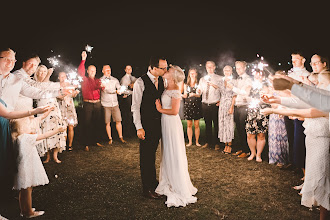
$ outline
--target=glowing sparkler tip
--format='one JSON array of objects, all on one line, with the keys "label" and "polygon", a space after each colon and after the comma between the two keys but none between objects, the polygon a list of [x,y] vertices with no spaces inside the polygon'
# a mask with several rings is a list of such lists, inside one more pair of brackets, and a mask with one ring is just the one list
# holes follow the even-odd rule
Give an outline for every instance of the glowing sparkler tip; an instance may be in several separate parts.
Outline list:
[{"label": "glowing sparkler tip", "polygon": [[91,52],[93,48],[93,47],[87,44],[85,47],[85,50],[90,53],[91,53]]}]

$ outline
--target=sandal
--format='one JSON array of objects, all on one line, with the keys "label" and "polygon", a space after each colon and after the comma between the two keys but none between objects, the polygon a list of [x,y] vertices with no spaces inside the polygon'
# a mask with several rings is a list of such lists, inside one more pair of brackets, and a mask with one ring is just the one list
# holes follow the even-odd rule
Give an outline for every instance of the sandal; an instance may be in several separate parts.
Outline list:
[{"label": "sandal", "polygon": [[109,139],[109,140],[108,144],[111,145],[112,143],[112,139]]},{"label": "sandal", "polygon": [[70,151],[74,150],[73,149],[72,146],[69,146],[68,149]]}]

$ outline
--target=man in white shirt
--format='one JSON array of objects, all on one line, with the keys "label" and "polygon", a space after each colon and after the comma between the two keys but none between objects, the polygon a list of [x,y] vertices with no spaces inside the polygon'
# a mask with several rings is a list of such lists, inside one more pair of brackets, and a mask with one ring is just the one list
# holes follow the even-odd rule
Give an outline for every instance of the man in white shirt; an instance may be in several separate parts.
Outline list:
[{"label": "man in white shirt", "polygon": [[245,61],[235,61],[235,68],[238,75],[238,78],[234,81],[234,85],[229,83],[227,84],[229,88],[232,88],[232,90],[237,96],[235,100],[234,113],[234,119],[236,127],[239,140],[241,145],[239,146],[234,146],[236,149],[233,155],[243,158],[247,157],[250,150],[247,141],[247,136],[245,128],[246,124],[247,114],[248,105],[247,98],[250,94],[250,91],[252,87],[252,79],[246,72],[247,65]]},{"label": "man in white shirt", "polygon": [[121,124],[122,119],[118,101],[117,96],[117,94],[121,87],[119,81],[115,77],[111,76],[111,67],[108,65],[104,65],[102,71],[104,75],[100,78],[102,87],[104,87],[101,91],[101,105],[103,106],[104,110],[105,118],[106,130],[109,140],[109,144],[112,144],[112,138],[110,122],[111,122],[111,118],[112,116],[112,120],[116,123],[116,129],[118,133],[119,138],[122,143],[126,143],[127,142],[123,139],[122,130],[122,122]]},{"label": "man in white shirt", "polygon": [[[51,97],[56,97],[62,94],[64,94],[62,90],[58,89],[50,90],[43,90],[30,85],[23,80],[15,74],[10,73],[14,66],[16,61],[15,57],[15,53],[12,49],[7,49],[0,52],[0,74],[1,72],[0,79],[0,97],[7,105],[7,109],[11,111],[15,110],[17,103],[20,101],[18,96],[23,95],[32,99],[37,99]],[[29,101],[26,106],[27,110],[32,110],[32,102]]]},{"label": "man in white shirt", "polygon": [[122,77],[120,81],[122,88],[125,88],[124,93],[120,96],[119,97],[119,103],[122,114],[123,122],[122,120],[123,128],[123,132],[125,136],[125,137],[129,137],[135,135],[135,130],[133,122],[133,116],[131,110],[132,101],[132,97],[131,95],[133,91],[133,86],[136,80],[136,77],[132,76],[132,66],[130,65],[126,65],[125,70],[125,75]]},{"label": "man in white shirt", "polygon": [[[37,68],[41,61],[40,60],[39,56],[35,55],[32,55],[27,57],[23,60],[23,64],[21,69],[15,71],[13,74],[31,86],[44,90],[50,91],[53,90],[59,90],[60,88],[60,83],[58,82],[38,82],[30,77],[35,73]],[[33,99],[24,95],[20,94],[19,96],[19,100],[15,106],[15,110],[31,110],[33,107]],[[52,72],[47,73],[51,75]]]},{"label": "man in white shirt", "polygon": [[220,87],[223,83],[222,77],[215,73],[216,66],[213,61],[207,61],[205,66],[208,74],[200,79],[199,84],[196,92],[202,95],[202,110],[206,128],[205,133],[206,131],[206,143],[201,147],[203,148],[210,147],[214,147],[211,145],[214,145],[215,150],[219,150],[220,148],[218,136],[218,115],[220,100]]}]

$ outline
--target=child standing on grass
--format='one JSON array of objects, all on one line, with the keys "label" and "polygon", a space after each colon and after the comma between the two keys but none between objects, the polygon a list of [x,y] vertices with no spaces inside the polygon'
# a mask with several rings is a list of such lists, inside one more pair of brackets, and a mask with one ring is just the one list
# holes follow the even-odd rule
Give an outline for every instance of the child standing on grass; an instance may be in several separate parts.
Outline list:
[{"label": "child standing on grass", "polygon": [[65,130],[64,126],[53,130],[39,135],[37,131],[40,125],[40,121],[47,117],[52,109],[50,109],[40,117],[36,117],[32,116],[24,118],[11,121],[11,127],[12,135],[15,147],[17,148],[18,154],[17,165],[18,163],[18,171],[14,181],[14,189],[19,190],[19,204],[22,217],[29,218],[40,216],[44,214],[44,211],[36,211],[32,207],[32,187],[48,184],[49,182],[48,178],[37,151],[36,147],[37,141],[47,138]]}]

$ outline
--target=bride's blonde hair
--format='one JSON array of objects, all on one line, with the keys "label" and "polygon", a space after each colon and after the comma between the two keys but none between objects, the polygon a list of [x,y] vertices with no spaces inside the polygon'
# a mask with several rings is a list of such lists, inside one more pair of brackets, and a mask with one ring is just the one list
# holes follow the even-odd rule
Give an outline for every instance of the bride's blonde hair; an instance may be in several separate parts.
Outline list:
[{"label": "bride's blonde hair", "polygon": [[185,74],[183,70],[178,66],[174,65],[169,66],[174,70],[173,74],[172,74],[175,84],[179,84],[181,82],[185,79]]}]

